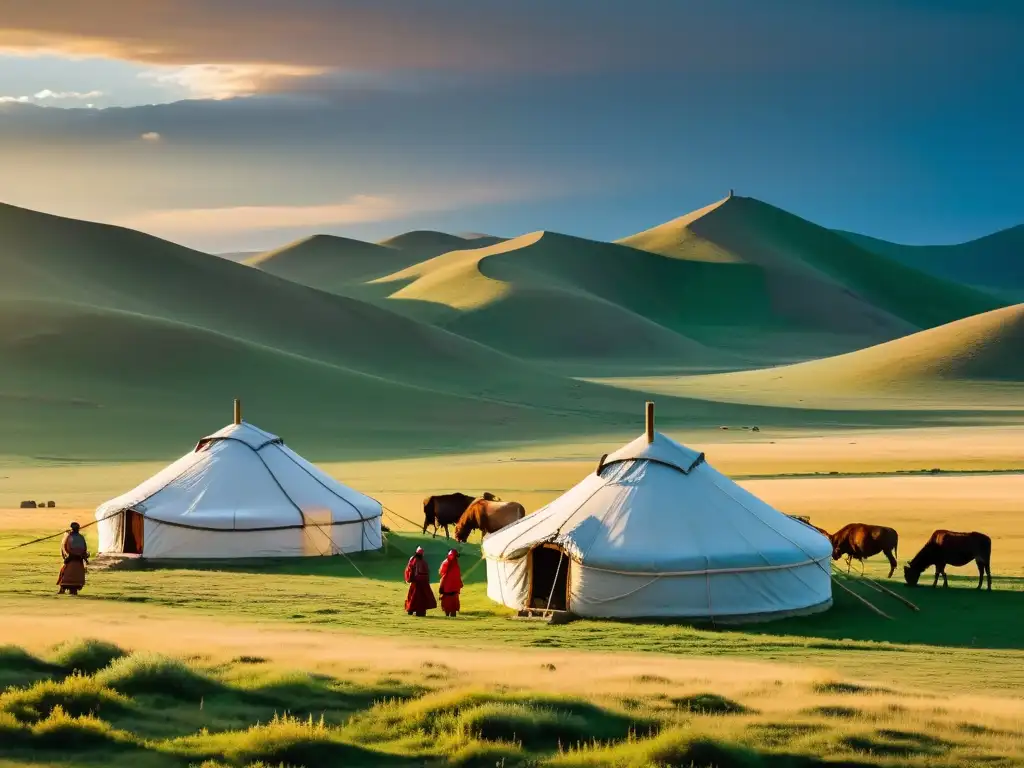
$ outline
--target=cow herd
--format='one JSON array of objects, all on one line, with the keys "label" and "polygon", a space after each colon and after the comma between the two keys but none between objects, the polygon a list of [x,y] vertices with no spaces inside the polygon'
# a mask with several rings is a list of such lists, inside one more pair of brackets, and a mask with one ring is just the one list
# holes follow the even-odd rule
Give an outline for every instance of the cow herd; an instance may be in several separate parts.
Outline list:
[{"label": "cow herd", "polygon": [[[933,587],[937,586],[939,576],[943,579],[944,587],[948,587],[947,566],[964,566],[973,561],[977,564],[979,575],[977,589],[981,589],[987,577],[987,589],[991,591],[991,538],[980,532],[956,532],[945,530],[936,530],[918,553],[904,567],[904,577],[908,586],[916,586],[923,571],[931,567],[935,568]],[[847,572],[853,559],[860,561],[863,569],[863,560],[883,552],[890,563],[890,579],[897,568],[898,532],[892,528],[861,523],[852,523],[831,534],[820,528],[814,527],[832,542],[832,560],[838,560],[845,555],[847,559]]]}]

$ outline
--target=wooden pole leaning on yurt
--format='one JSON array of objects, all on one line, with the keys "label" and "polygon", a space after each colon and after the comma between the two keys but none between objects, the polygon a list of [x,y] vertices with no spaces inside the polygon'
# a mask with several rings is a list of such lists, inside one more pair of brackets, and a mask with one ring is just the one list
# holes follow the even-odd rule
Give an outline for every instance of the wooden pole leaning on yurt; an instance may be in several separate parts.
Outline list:
[{"label": "wooden pole leaning on yurt", "polygon": [[240,425],[242,422],[242,418],[241,401],[237,397],[234,401],[234,408],[233,423],[236,425]]},{"label": "wooden pole leaning on yurt", "polygon": [[653,443],[654,439],[654,403],[651,401],[646,401],[646,408],[645,424],[646,434],[646,439],[648,444]]}]

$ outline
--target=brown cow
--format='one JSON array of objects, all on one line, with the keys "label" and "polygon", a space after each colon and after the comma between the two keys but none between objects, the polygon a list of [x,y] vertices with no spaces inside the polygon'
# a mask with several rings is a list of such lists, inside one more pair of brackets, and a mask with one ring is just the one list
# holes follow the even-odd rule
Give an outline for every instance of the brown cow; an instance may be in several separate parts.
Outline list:
[{"label": "brown cow", "polygon": [[888,577],[891,578],[897,567],[898,533],[891,528],[854,522],[845,526],[829,537],[833,547],[832,560],[838,560],[845,554],[847,558],[847,569],[849,573],[852,558],[859,560],[863,569],[863,560],[882,552],[888,558],[891,568]]},{"label": "brown cow", "polygon": [[[422,531],[425,535],[427,527],[433,526],[433,537],[436,537],[439,526],[444,528],[446,538],[451,538],[449,531],[449,526],[457,523],[464,512],[476,497],[459,492],[441,495],[432,495],[423,500],[424,516],[424,522]],[[497,497],[490,493],[483,493],[482,498],[489,500],[497,500]]]},{"label": "brown cow", "polygon": [[470,533],[478,528],[484,535],[492,533],[526,516],[525,508],[519,502],[503,502],[484,499],[477,499],[468,507],[459,520],[455,532],[455,539],[461,543],[466,542]]},{"label": "brown cow", "polygon": [[976,589],[981,589],[983,582],[987,576],[987,589],[991,592],[991,540],[989,536],[978,532],[956,532],[945,530],[935,530],[925,545],[904,569],[905,581],[910,586],[916,586],[923,571],[931,566],[935,566],[935,577],[932,588],[936,587],[940,574],[944,582],[944,587],[948,587],[948,580],[945,570],[947,565],[959,567],[975,561],[979,571],[979,581]]}]

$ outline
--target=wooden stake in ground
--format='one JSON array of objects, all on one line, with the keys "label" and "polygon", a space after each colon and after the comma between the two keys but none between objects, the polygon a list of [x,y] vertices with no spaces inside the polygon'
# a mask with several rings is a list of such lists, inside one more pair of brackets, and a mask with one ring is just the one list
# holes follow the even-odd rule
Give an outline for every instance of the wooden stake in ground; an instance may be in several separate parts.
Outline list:
[{"label": "wooden stake in ground", "polygon": [[891,620],[893,618],[875,606],[866,599],[844,585],[833,574],[832,578],[834,583],[849,594],[861,602],[874,612],[887,619]]}]

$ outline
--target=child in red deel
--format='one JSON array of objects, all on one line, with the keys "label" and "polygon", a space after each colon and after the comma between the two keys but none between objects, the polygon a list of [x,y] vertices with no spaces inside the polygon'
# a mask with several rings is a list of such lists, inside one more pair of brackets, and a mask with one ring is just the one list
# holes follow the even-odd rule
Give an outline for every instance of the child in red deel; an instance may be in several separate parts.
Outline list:
[{"label": "child in red deel", "polygon": [[463,586],[458,558],[459,554],[455,550],[451,550],[439,570],[440,577],[439,590],[441,607],[447,617],[454,617],[461,608],[459,594]]}]

